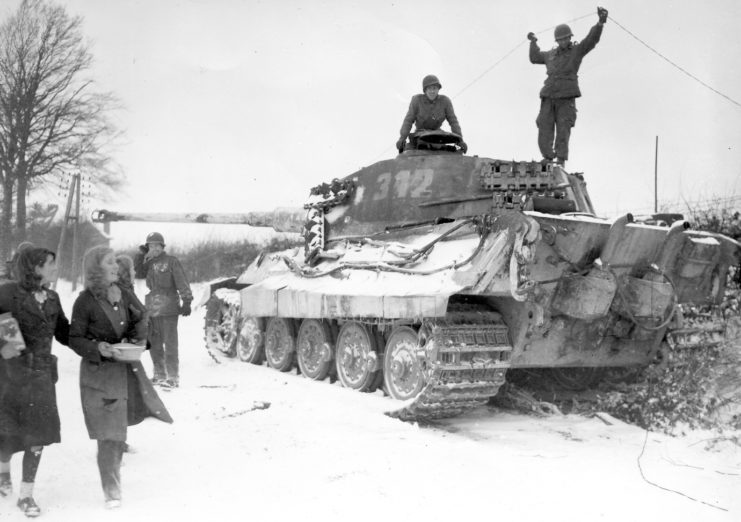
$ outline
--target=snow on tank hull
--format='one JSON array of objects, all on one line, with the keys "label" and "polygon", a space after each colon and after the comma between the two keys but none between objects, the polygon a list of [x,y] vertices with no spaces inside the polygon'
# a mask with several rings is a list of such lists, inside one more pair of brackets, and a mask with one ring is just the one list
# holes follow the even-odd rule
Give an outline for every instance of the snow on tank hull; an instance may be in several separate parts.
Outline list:
[{"label": "snow on tank hull", "polygon": [[[722,298],[727,270],[738,254],[740,244],[724,236],[690,231],[681,220],[666,228],[633,221],[629,214],[611,222],[595,216],[583,177],[549,163],[500,160],[462,155],[444,133],[433,133],[427,150],[406,151],[395,159],[380,161],[344,178],[314,188],[305,207],[305,249],[260,255],[238,279],[220,282],[207,305],[206,342],[210,351],[235,355],[245,362],[262,363],[285,372],[297,365],[304,376],[318,380],[330,377],[355,390],[372,391],[380,387],[404,405],[396,413],[401,419],[455,415],[495,395],[508,369],[644,366],[652,360],[667,332],[681,332],[675,312],[678,304],[718,304]],[[280,219],[260,216],[260,223],[284,226],[286,222],[296,222],[296,214],[281,213]]]},{"label": "snow on tank hull", "polygon": [[612,222],[594,216],[582,176],[569,174],[557,166],[535,162],[514,162],[449,154],[416,152],[372,165],[348,177],[311,203],[307,238],[312,236],[312,222],[321,246],[312,251],[269,254],[259,259],[239,278],[242,334],[236,338],[237,350],[265,351],[270,366],[286,370],[294,357],[305,376],[321,379],[334,370],[344,385],[368,392],[383,383],[390,396],[407,401],[398,416],[412,418],[452,415],[476,405],[497,392],[507,368],[560,368],[642,366],[650,363],[671,324],[677,303],[716,304],[722,297],[726,271],[740,245],[722,236],[688,231],[682,222],[671,228],[634,223],[630,215]]}]

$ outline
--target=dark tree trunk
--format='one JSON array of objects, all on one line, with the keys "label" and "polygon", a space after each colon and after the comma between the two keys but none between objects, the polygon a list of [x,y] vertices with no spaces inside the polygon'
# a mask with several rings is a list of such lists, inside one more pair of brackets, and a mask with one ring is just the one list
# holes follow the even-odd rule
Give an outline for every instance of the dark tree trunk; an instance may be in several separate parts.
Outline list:
[{"label": "dark tree trunk", "polygon": [[15,227],[16,231],[15,236],[16,241],[20,242],[26,240],[26,226],[27,216],[26,197],[28,180],[25,175],[18,177],[18,183],[16,197],[16,223]]},{"label": "dark tree trunk", "polygon": [[13,180],[9,175],[7,179],[3,181],[3,190],[2,213],[0,217],[0,261],[2,264],[1,271],[5,271],[5,261],[9,259],[13,247],[12,228],[13,192]]}]

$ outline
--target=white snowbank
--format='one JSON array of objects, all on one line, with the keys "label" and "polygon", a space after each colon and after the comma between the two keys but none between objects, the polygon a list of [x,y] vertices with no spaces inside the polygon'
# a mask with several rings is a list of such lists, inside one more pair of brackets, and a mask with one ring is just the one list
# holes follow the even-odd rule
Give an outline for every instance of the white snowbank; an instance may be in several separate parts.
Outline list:
[{"label": "white snowbank", "polygon": [[[95,458],[95,442],[88,439],[79,403],[78,357],[65,347],[54,346],[60,361],[60,381],[57,386],[63,443],[46,448],[38,475],[35,495],[45,521],[192,520],[452,521],[456,520],[639,521],[728,521],[741,519],[741,453],[731,445],[709,453],[699,441],[714,435],[697,433],[678,439],[650,433],[640,464],[648,480],[729,511],[723,511],[658,488],[642,480],[637,461],[644,443],[645,431],[625,424],[609,426],[599,420],[573,416],[538,418],[483,408],[461,418],[443,421],[433,428],[400,422],[382,414],[395,404],[380,393],[362,395],[334,385],[231,360],[217,365],[205,352],[202,339],[203,309],[180,321],[181,389],[160,393],[176,421],[171,426],[151,419],[129,429],[129,441],[137,453],[124,455],[122,509],[113,512],[105,511]],[[16,498],[0,499],[0,520],[26,520],[15,506]],[[16,490],[20,480],[21,454],[15,455],[11,466]],[[69,314],[74,297],[62,284],[62,300]],[[248,411],[257,400],[270,402],[269,409]],[[145,354],[145,366],[151,370],[150,358]]]}]

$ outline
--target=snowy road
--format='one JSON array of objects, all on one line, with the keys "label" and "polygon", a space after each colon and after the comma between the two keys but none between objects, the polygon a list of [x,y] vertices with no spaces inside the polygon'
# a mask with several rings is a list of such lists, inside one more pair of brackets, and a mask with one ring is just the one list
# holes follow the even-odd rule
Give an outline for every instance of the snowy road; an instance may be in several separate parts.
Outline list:
[{"label": "snowy road", "polygon": [[[125,455],[122,473],[124,501],[120,511],[105,511],[95,460],[95,443],[88,439],[80,409],[77,355],[62,346],[54,347],[60,359],[60,381],[57,386],[63,443],[46,448],[38,475],[35,496],[46,521],[139,520],[315,520],[330,521],[463,520],[634,521],[651,520],[692,521],[741,521],[741,451],[729,445],[706,451],[701,440],[713,436],[699,433],[676,439],[650,433],[641,464],[647,478],[665,488],[681,491],[696,501],[651,485],[642,479],[637,460],[644,444],[645,431],[622,424],[608,426],[599,420],[574,416],[538,418],[485,408],[430,428],[404,423],[382,415],[394,403],[380,394],[359,394],[340,387],[231,360],[217,366],[202,347],[202,309],[190,316],[181,320],[181,389],[161,394],[176,422],[171,426],[151,419],[129,430],[129,441],[137,452]],[[0,499],[0,520],[24,520],[13,499]],[[14,456],[12,472],[17,492],[22,458]],[[249,411],[257,400],[270,402],[269,409]],[[71,310],[72,298],[62,294],[65,310]],[[150,358],[145,354],[145,367],[151,368]]]}]

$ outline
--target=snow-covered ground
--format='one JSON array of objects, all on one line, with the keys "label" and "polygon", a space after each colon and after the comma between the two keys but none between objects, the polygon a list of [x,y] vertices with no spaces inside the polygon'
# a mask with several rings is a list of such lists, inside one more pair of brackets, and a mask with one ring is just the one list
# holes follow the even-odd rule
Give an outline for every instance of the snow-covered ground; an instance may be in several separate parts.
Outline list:
[{"label": "snow-covered ground", "polygon": [[[160,393],[176,422],[170,425],[151,419],[129,429],[129,442],[137,452],[124,455],[122,509],[105,511],[95,458],[95,442],[88,439],[80,409],[77,355],[63,346],[54,346],[60,362],[60,380],[56,387],[62,424],[62,443],[46,448],[37,479],[35,496],[45,521],[159,520],[249,520],[394,521],[398,520],[627,521],[741,521],[741,450],[727,442],[707,451],[709,433],[696,433],[676,439],[620,423],[610,426],[597,419],[574,416],[539,418],[484,407],[464,417],[442,421],[433,427],[405,423],[382,415],[395,404],[380,393],[360,394],[326,382],[321,383],[232,360],[217,365],[204,350],[202,339],[203,309],[180,322],[181,389]],[[0,500],[0,520],[26,520],[15,506],[16,497]],[[21,454],[15,455],[12,466],[14,483],[20,483]],[[60,291],[66,311],[71,311],[73,297],[63,284]],[[247,411],[262,400],[271,403],[268,409]],[[150,358],[145,354],[145,366],[151,370]]]}]

